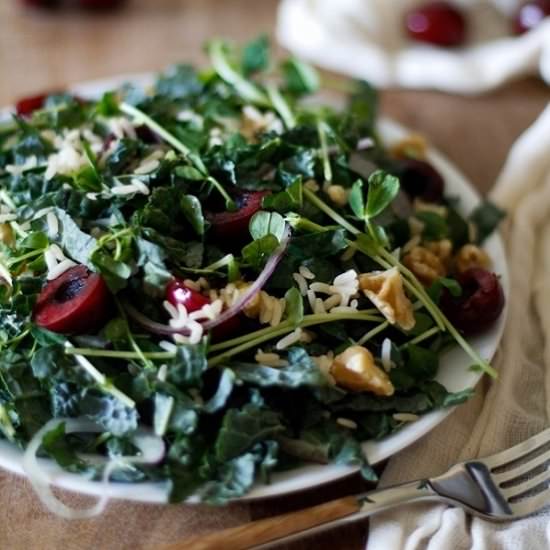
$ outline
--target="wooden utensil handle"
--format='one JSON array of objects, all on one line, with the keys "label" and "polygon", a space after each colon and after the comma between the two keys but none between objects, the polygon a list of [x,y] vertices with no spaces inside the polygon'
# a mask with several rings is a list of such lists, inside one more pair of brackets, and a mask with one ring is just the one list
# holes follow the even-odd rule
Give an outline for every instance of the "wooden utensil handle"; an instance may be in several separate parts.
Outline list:
[{"label": "wooden utensil handle", "polygon": [[350,515],[359,510],[360,506],[356,497],[351,496],[332,501],[313,507],[256,521],[236,527],[227,529],[204,536],[194,537],[169,546],[164,550],[244,550],[254,546],[274,541],[282,537]]}]

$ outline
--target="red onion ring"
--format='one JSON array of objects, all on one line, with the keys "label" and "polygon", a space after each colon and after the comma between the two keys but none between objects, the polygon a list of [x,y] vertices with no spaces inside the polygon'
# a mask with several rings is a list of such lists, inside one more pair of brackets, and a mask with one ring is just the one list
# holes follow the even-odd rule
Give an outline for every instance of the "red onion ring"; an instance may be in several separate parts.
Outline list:
[{"label": "red onion ring", "polygon": [[[210,330],[226,321],[240,312],[261,290],[267,282],[284,256],[290,240],[290,229],[287,224],[279,245],[267,262],[262,271],[254,282],[247,290],[233,305],[221,313],[219,317],[202,323],[204,330]],[[130,317],[139,324],[151,332],[156,334],[165,335],[171,335],[176,334],[189,335],[189,331],[186,328],[178,329],[153,321],[138,311],[128,303],[124,303],[124,307]]]}]

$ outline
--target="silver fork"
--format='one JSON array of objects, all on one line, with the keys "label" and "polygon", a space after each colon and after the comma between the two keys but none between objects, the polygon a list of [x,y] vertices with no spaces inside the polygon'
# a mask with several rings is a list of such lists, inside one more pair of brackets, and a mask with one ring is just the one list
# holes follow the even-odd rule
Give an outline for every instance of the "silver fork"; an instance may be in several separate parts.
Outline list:
[{"label": "silver fork", "polygon": [[455,465],[442,475],[432,478],[413,481],[329,502],[312,508],[261,520],[192,540],[182,541],[182,545],[173,545],[171,549],[205,550],[222,547],[227,550],[237,550],[251,548],[265,550],[364,519],[376,513],[401,504],[424,500],[436,500],[464,508],[472,514],[493,521],[510,521],[531,515],[550,503],[550,428],[509,449],[485,458],[466,461]]}]

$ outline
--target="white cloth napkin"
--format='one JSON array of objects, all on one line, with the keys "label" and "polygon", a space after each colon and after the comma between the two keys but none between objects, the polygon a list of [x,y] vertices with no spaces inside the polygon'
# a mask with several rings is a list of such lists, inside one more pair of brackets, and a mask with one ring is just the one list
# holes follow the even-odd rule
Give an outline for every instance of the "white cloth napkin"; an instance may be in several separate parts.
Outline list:
[{"label": "white cloth napkin", "polygon": [[377,87],[433,88],[458,93],[476,93],[496,87],[518,76],[538,74],[550,85],[550,18],[532,31],[519,37],[511,35],[510,17],[523,0],[454,0],[469,16],[470,26],[468,46],[456,49],[436,48],[409,40],[404,32],[403,23],[404,13],[413,6],[426,0],[283,0],[278,10],[277,37],[281,44],[296,54],[324,68],[351,76],[368,80]]},{"label": "white cloth napkin", "polygon": [[[392,459],[382,476],[381,486],[444,472],[452,463],[474,457],[488,455],[518,443],[548,426],[550,418],[550,103],[537,121],[515,144],[492,193],[492,199],[509,212],[505,229],[511,286],[508,320],[499,351],[493,363],[499,373],[499,379],[492,382],[486,379],[478,386],[476,395],[427,436]],[[468,516],[460,509],[438,504],[420,504],[400,508],[371,518],[368,550],[402,549],[407,550],[471,549],[482,550],[530,550],[550,548],[550,509],[532,518],[501,524],[496,524]]]}]

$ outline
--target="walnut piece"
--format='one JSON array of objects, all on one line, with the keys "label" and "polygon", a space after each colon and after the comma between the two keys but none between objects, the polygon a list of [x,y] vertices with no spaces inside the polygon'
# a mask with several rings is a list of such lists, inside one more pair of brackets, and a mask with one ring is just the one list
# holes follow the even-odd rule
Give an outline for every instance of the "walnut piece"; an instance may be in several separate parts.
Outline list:
[{"label": "walnut piece", "polygon": [[337,384],[349,390],[359,392],[368,391],[381,396],[391,396],[394,392],[394,388],[387,374],[381,369],[375,365],[373,357],[369,350],[361,346],[356,345],[348,348],[342,353],[335,357],[331,367],[330,372]]},{"label": "walnut piece", "polygon": [[396,324],[405,330],[409,330],[413,328],[415,324],[415,319],[411,302],[406,295],[404,291],[402,279],[398,269],[395,267],[385,271],[379,271],[360,275],[359,280],[359,285],[365,294],[381,312],[391,324]]},{"label": "walnut piece", "polygon": [[488,269],[491,265],[491,261],[488,255],[484,250],[473,244],[467,244],[460,248],[455,257],[455,265],[458,272],[462,273],[471,268],[479,268]]},{"label": "walnut piece", "polygon": [[412,271],[422,284],[429,286],[437,279],[446,275],[446,270],[439,257],[423,246],[416,246],[407,254],[403,257],[403,263],[408,269]]},{"label": "walnut piece", "polygon": [[330,185],[326,188],[326,192],[332,202],[338,206],[342,207],[346,205],[348,200],[348,192],[342,185],[336,185],[332,184],[334,185]]},{"label": "walnut piece", "polygon": [[14,235],[11,225],[8,223],[2,223],[0,226],[0,241],[8,246],[12,246],[15,242]]},{"label": "walnut piece", "polygon": [[412,133],[392,146],[390,150],[391,155],[400,158],[412,158],[422,160],[426,159],[427,142],[423,135]]},{"label": "walnut piece", "polygon": [[434,241],[425,244],[425,247],[431,252],[437,256],[447,271],[449,270],[451,265],[452,259],[452,254],[453,246],[452,242],[448,239],[442,239],[444,240]]}]

